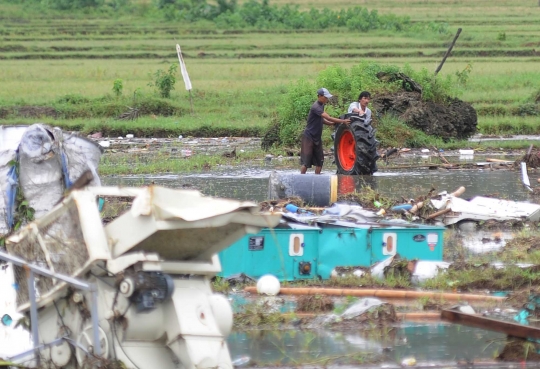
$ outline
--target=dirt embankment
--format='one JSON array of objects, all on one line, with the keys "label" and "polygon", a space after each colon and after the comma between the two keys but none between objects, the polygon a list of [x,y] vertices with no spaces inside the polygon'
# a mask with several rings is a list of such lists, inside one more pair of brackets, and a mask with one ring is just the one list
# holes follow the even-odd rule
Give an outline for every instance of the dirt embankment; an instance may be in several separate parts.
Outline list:
[{"label": "dirt embankment", "polygon": [[456,99],[451,99],[448,105],[431,102],[422,101],[421,93],[417,91],[401,91],[396,93],[377,95],[373,98],[372,103],[374,108],[380,114],[393,114],[399,117],[408,125],[414,128],[421,130],[430,135],[438,136],[444,139],[456,138],[463,139],[470,137],[476,132],[477,124],[477,114],[472,105],[463,101]]}]

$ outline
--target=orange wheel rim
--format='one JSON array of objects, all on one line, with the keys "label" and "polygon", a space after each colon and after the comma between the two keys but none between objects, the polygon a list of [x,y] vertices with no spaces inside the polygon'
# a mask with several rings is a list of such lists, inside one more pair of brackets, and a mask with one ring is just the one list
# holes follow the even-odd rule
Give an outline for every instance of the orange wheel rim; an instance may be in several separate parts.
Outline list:
[{"label": "orange wheel rim", "polygon": [[356,159],[355,147],[356,145],[354,137],[350,131],[345,131],[340,138],[338,149],[337,153],[339,162],[344,170],[349,171],[353,169]]}]

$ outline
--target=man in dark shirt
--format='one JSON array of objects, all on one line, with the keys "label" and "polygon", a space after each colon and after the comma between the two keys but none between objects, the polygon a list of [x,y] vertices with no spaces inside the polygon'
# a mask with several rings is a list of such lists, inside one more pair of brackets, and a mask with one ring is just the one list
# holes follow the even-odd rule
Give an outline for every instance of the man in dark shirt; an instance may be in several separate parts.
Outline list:
[{"label": "man in dark shirt", "polygon": [[339,119],[331,117],[324,110],[324,106],[332,96],[326,88],[320,88],[317,92],[318,98],[311,107],[307,120],[307,125],[302,136],[301,151],[301,174],[305,174],[308,168],[315,164],[315,174],[320,174],[323,166],[324,158],[322,143],[322,134],[323,124],[332,126],[343,123],[348,124],[350,120]]}]

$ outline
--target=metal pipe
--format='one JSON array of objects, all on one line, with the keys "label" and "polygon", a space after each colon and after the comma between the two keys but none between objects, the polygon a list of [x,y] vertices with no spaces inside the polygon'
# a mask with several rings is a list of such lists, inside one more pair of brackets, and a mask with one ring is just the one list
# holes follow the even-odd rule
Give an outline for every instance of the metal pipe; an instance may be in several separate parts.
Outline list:
[{"label": "metal pipe", "polygon": [[101,356],[101,348],[99,334],[99,321],[97,303],[98,305],[97,298],[97,289],[95,284],[92,284],[91,287],[91,314],[93,334],[94,354],[97,356]]},{"label": "metal pipe", "polygon": [[[369,297],[389,298],[412,299],[416,299],[424,297],[454,301],[497,301],[501,302],[507,299],[504,297],[485,295],[466,294],[454,293],[436,292],[424,291],[398,290],[364,289],[345,289],[323,288],[311,288],[281,288],[279,293],[285,295],[319,295],[342,296]],[[256,287],[252,286],[244,287],[244,291],[251,293],[257,293]]]},{"label": "metal pipe", "polygon": [[39,343],[38,321],[37,314],[37,307],[35,289],[35,283],[34,272],[31,270],[27,271],[27,279],[29,295],[30,305],[30,320],[32,336],[32,340],[34,348],[34,355],[38,367],[40,366]]},{"label": "metal pipe", "polygon": [[27,268],[35,273],[48,277],[60,280],[70,284],[82,290],[89,291],[91,290],[91,285],[88,283],[81,280],[60,274],[52,272],[45,268],[40,267],[29,263],[19,258],[0,251],[0,259],[10,262],[15,265],[22,267]]}]

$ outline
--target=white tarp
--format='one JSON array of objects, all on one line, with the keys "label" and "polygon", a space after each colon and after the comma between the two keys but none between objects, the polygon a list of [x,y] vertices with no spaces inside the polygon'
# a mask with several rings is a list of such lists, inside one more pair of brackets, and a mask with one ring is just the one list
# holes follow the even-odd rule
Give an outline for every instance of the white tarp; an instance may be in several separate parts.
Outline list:
[{"label": "white tarp", "polygon": [[436,218],[442,220],[445,225],[454,224],[463,220],[472,220],[479,221],[492,219],[501,221],[508,220],[525,220],[536,221],[540,220],[540,205],[536,204],[497,199],[478,196],[468,201],[451,195],[444,192],[440,194],[442,199],[438,200],[432,199],[431,201],[434,207],[440,210],[445,209],[451,209],[451,213],[444,214]]}]

